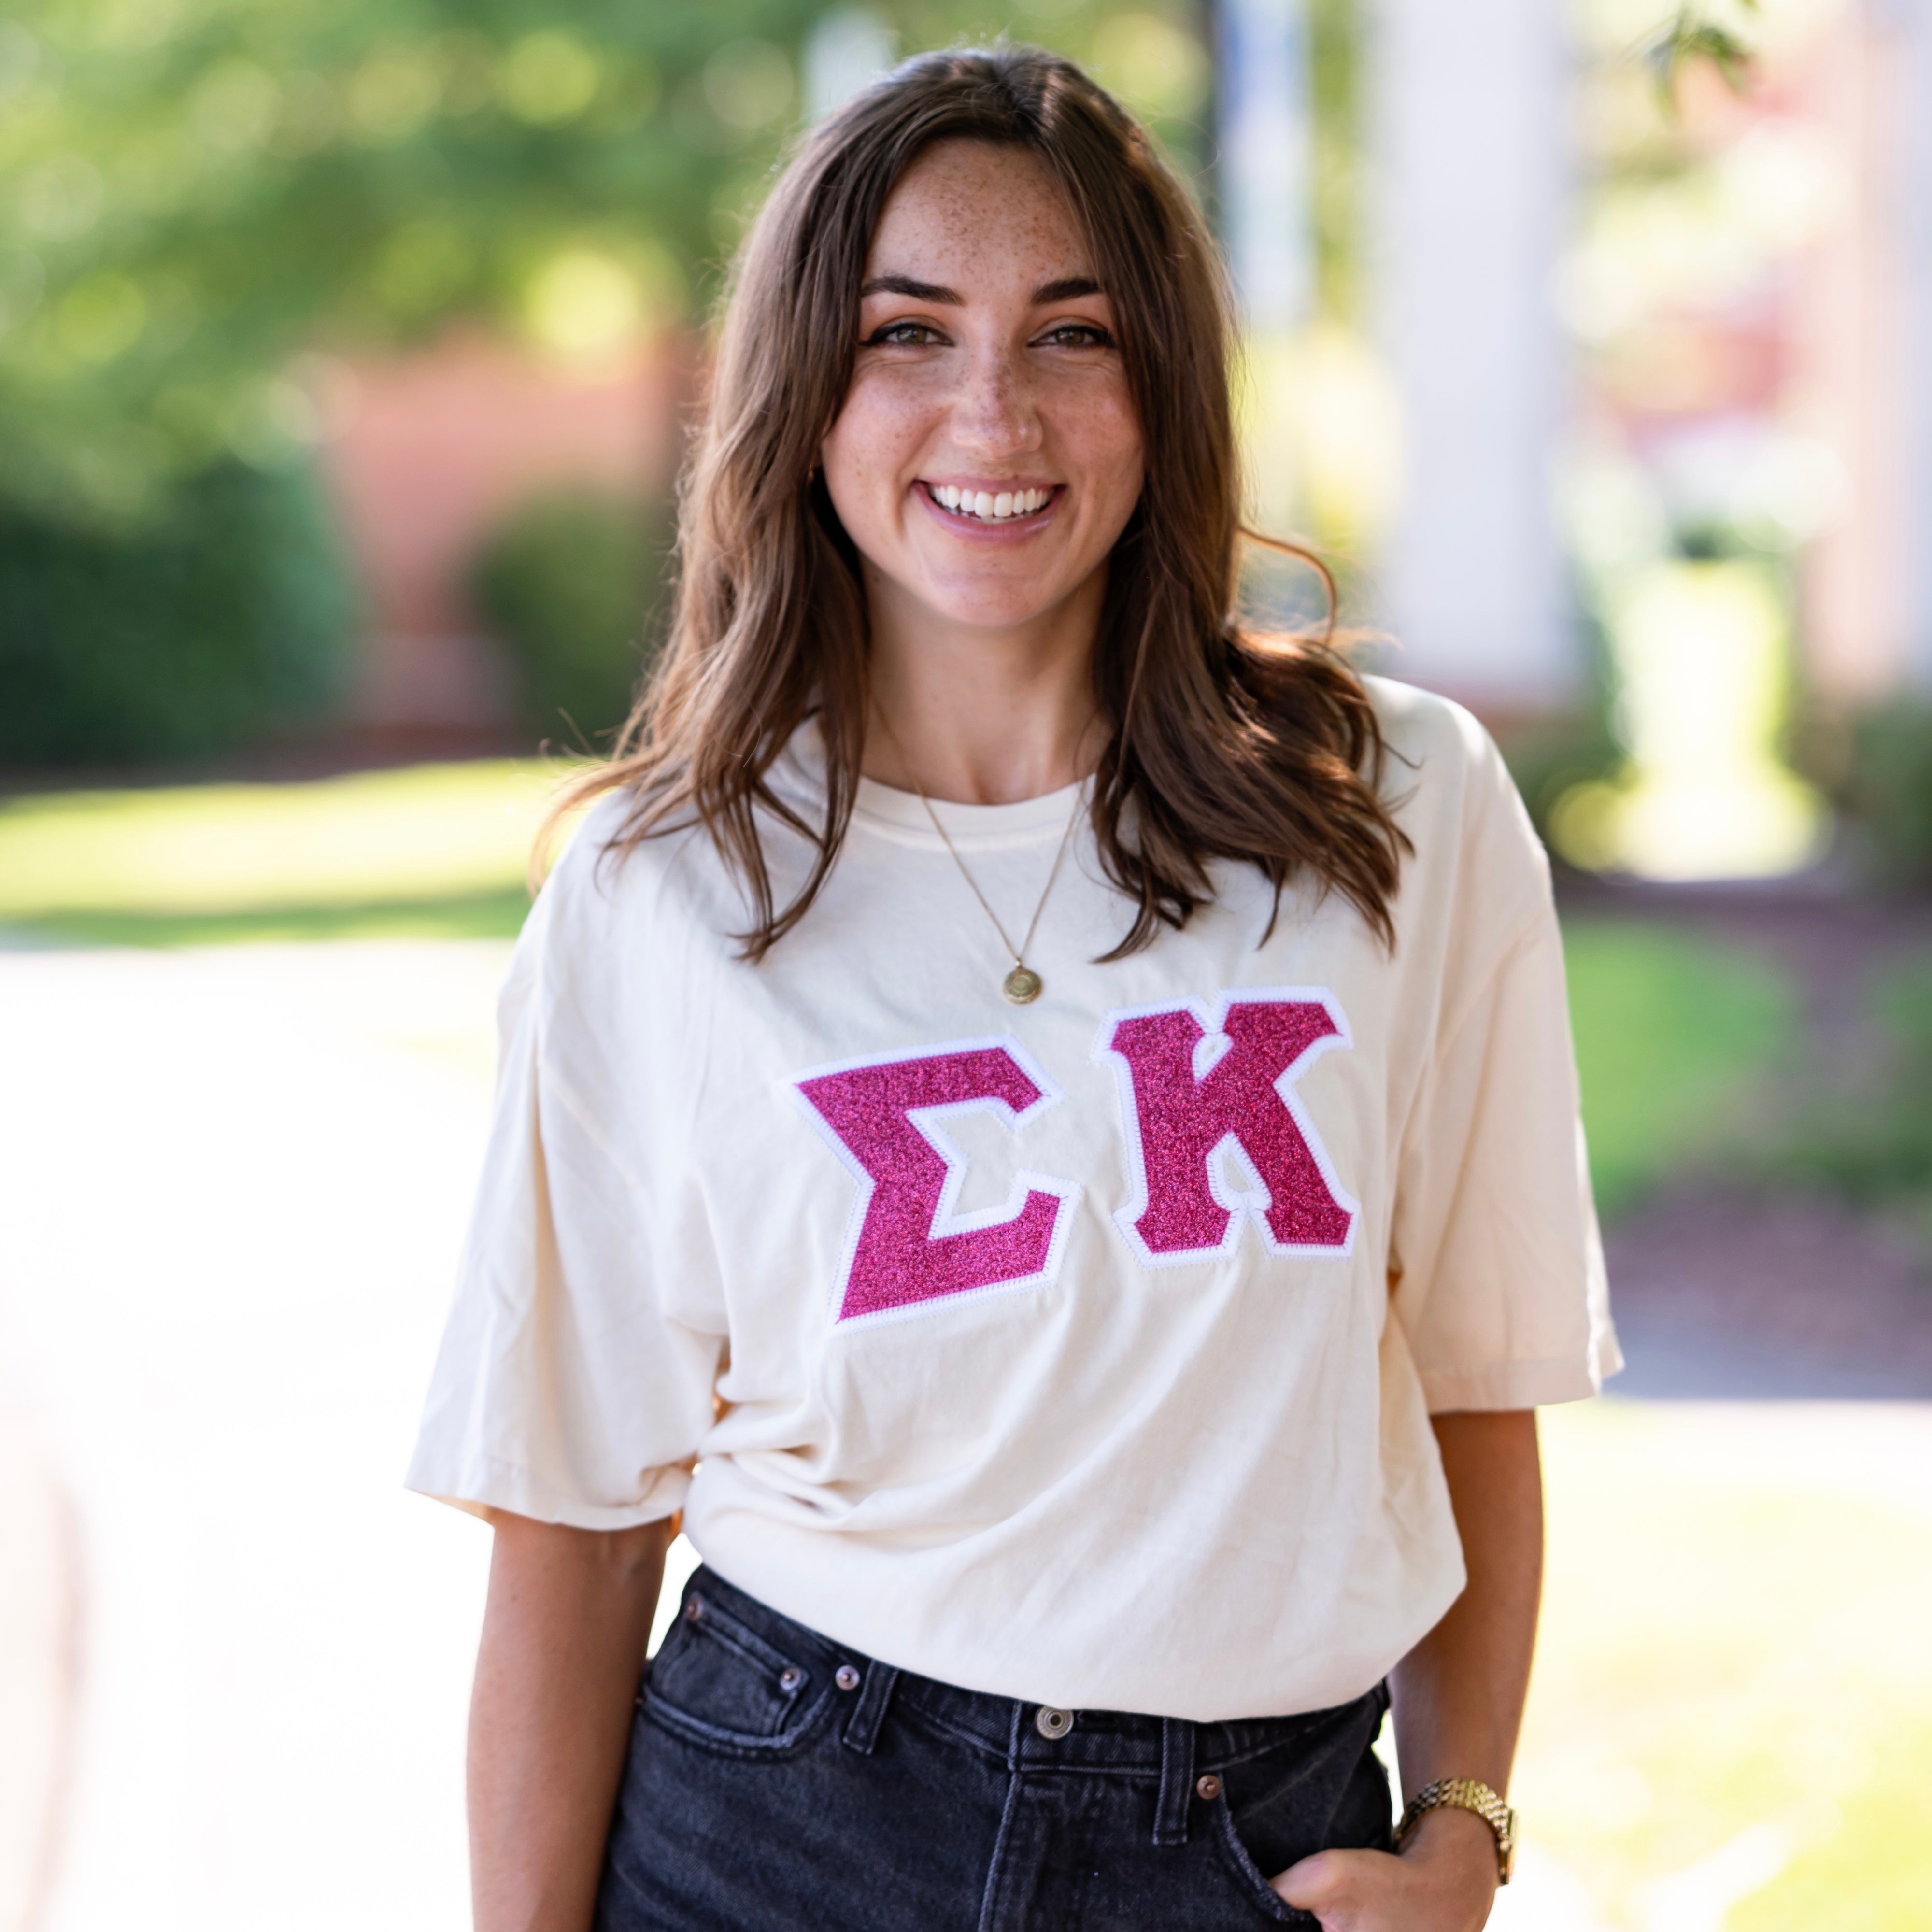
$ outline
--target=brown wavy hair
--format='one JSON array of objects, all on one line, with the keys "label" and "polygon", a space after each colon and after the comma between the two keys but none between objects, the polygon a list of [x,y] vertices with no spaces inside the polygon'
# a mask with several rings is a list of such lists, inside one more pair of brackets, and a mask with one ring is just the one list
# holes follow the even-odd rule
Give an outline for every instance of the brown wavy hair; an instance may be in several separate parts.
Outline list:
[{"label": "brown wavy hair", "polygon": [[[1113,958],[1143,947],[1212,896],[1211,859],[1253,863],[1280,892],[1302,872],[1350,901],[1386,944],[1405,839],[1378,795],[1385,748],[1364,688],[1334,646],[1334,580],[1308,552],[1329,593],[1329,622],[1318,634],[1263,637],[1235,620],[1240,478],[1229,398],[1230,312],[1220,258],[1186,192],[1128,112],[1071,62],[1036,49],[1004,46],[928,54],[909,61],[818,126],[782,173],[741,248],[728,294],[706,411],[681,485],[676,598],[667,646],[608,760],[567,789],[560,812],[611,788],[629,788],[636,802],[611,849],[700,824],[748,896],[754,915],[741,942],[755,962],[806,916],[841,852],[859,782],[869,704],[868,617],[855,552],[815,472],[819,448],[844,402],[855,361],[860,284],[873,232],[889,196],[914,159],[935,141],[965,139],[1028,151],[1060,185],[1082,228],[1112,308],[1146,453],[1143,494],[1110,557],[1092,677],[1109,736],[1096,768],[1091,820],[1104,869],[1134,909]],[[802,721],[816,714],[826,751],[820,820],[804,818],[769,786],[770,770]],[[777,905],[758,822],[761,812],[805,837],[815,856],[796,896]]]}]

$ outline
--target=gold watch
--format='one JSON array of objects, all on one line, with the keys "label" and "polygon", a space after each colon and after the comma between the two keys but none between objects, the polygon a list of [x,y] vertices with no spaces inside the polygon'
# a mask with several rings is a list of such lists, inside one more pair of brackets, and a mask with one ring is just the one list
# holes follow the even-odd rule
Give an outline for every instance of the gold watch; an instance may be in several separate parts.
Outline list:
[{"label": "gold watch", "polygon": [[1508,1885],[1512,1875],[1516,1844],[1516,1814],[1492,1788],[1479,1781],[1465,1779],[1446,1779],[1433,1781],[1420,1790],[1406,1806],[1394,1835],[1398,1846],[1423,1816],[1433,1809],[1444,1807],[1466,1810],[1484,1819],[1496,1837],[1499,1884]]}]

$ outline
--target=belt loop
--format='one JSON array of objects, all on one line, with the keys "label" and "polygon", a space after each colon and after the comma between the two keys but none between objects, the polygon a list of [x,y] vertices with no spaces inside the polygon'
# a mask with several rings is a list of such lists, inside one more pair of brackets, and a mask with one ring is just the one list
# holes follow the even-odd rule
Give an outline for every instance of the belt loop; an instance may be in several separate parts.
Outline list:
[{"label": "belt loop", "polygon": [[1162,1720],[1161,1778],[1156,1804],[1153,1841],[1157,1846],[1180,1845],[1186,1843],[1188,1807],[1192,1790],[1196,1728],[1191,1720],[1165,1718]]},{"label": "belt loop", "polygon": [[843,1742],[848,1748],[862,1754],[872,1754],[899,1673],[897,1669],[874,1660],[868,1666],[854,1707],[843,1732]]}]

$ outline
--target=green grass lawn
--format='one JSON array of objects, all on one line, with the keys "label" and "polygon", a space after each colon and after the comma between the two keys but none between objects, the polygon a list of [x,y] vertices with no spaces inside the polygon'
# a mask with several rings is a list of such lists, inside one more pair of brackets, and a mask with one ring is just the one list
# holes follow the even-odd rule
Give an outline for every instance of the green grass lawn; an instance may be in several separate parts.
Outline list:
[{"label": "green grass lawn", "polygon": [[1606,1216],[1621,1210],[1675,1166],[1708,1154],[1731,1139],[1757,1089],[1791,1047],[1798,1013],[1796,990],[1780,970],[1748,952],[1653,925],[1590,919],[1570,922],[1564,932],[1572,1016],[1592,1171],[1600,1207]]},{"label": "green grass lawn", "polygon": [[[466,938],[514,935],[528,908],[524,870],[547,802],[574,766],[482,760],[434,764],[296,783],[201,785],[32,795],[0,802],[0,926],[50,943],[146,946],[368,937]],[[1587,920],[1567,929],[1571,1000],[1594,1174],[1605,1212],[1620,1210],[1662,1173],[1722,1138],[1757,1078],[1787,1048],[1796,1008],[1791,989],[1774,969],[1749,956],[1650,925]]]},{"label": "green grass lawn", "polygon": [[212,785],[28,796],[0,802],[0,925],[50,940],[107,945],[165,946],[264,939],[514,935],[529,907],[524,872],[548,800],[574,766],[506,760],[424,765],[299,783]]},{"label": "green grass lawn", "polygon": [[[1923,1459],[1932,1437],[1907,1406],[1639,1404],[1610,1400],[1545,1410],[1542,1423],[1550,1526],[1542,1630],[1514,1798],[1528,1835],[1583,1880],[1606,1923],[1636,1932],[1695,1927],[1726,1932],[1932,1932],[1932,1845],[1922,1795],[1932,1774],[1932,1621],[1922,1613],[1932,1542],[1922,1482],[1888,1476]],[[1726,1869],[1754,1838],[1772,1840],[1774,1869],[1725,1885]],[[1701,1913],[1696,1895],[1712,1886],[1736,1901]]]}]

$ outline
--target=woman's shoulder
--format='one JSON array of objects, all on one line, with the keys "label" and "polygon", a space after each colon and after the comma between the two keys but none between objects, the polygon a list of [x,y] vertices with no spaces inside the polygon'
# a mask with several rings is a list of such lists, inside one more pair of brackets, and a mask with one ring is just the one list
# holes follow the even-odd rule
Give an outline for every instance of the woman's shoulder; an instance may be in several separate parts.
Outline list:
[{"label": "woman's shoulder", "polygon": [[664,898],[698,830],[676,825],[638,836],[640,801],[634,788],[618,784],[596,796],[564,831],[533,908],[531,922],[551,944],[601,938],[650,912]]},{"label": "woman's shoulder", "polygon": [[1382,675],[1365,674],[1360,678],[1386,743],[1392,751],[1409,760],[1433,762],[1443,778],[1465,775],[1472,770],[1490,771],[1501,765],[1500,756],[1489,733],[1472,712],[1455,700],[1422,687]]},{"label": "woman's shoulder", "polygon": [[1399,812],[1406,800],[1434,813],[1453,809],[1459,817],[1504,806],[1519,815],[1522,809],[1513,780],[1495,740],[1478,718],[1463,705],[1434,692],[1384,676],[1370,675],[1362,678],[1387,753],[1382,789]]},{"label": "woman's shoulder", "polygon": [[1550,890],[1548,860],[1503,757],[1491,734],[1468,709],[1446,697],[1391,678],[1366,676],[1363,680],[1387,748],[1381,788],[1389,808],[1415,848],[1416,861],[1426,870],[1456,880],[1460,890],[1494,902],[1496,913],[1546,901]]},{"label": "woman's shoulder", "polygon": [[626,854],[626,836],[638,807],[635,794],[629,787],[617,786],[597,795],[564,830],[544,877],[538,903],[548,900],[553,908],[566,906],[576,913],[587,910],[590,903],[608,899],[623,870],[613,862]]}]

